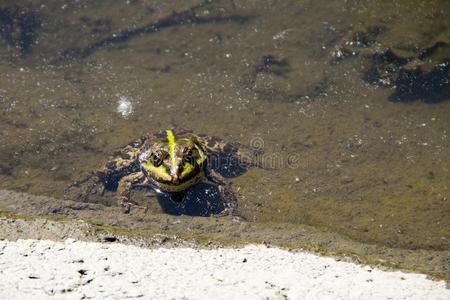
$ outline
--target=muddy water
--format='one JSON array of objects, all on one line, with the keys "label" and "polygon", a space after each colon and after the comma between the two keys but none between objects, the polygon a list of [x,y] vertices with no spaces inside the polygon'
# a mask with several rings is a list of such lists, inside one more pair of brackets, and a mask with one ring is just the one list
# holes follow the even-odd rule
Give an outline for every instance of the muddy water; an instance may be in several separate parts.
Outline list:
[{"label": "muddy water", "polygon": [[[258,224],[280,223],[278,229],[305,224],[347,236],[356,241],[409,249],[446,250],[450,248],[450,138],[450,89],[449,85],[450,39],[449,5],[447,1],[396,1],[395,5],[377,1],[169,1],[105,1],[3,1],[0,7],[0,130],[0,188],[62,198],[64,187],[84,173],[98,167],[114,150],[147,132],[159,131],[174,125],[245,144],[256,143],[264,150],[266,167],[253,169],[231,180],[238,191],[240,216]],[[147,191],[135,191],[134,197],[150,202],[150,213],[159,214],[162,210]],[[107,193],[101,203],[114,205],[114,194]]]}]

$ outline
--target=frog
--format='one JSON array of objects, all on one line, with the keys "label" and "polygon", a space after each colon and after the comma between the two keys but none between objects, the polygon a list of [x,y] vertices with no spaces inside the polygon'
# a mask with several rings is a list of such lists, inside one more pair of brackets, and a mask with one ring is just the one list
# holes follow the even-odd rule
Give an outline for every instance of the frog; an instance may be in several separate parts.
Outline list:
[{"label": "frog", "polygon": [[158,194],[167,194],[173,202],[182,202],[190,189],[202,182],[206,182],[217,187],[218,193],[223,202],[224,209],[217,215],[222,216],[236,216],[238,202],[235,191],[224,175],[230,175],[230,171],[233,164],[235,170],[232,175],[240,175],[250,167],[261,166],[259,158],[263,150],[234,142],[228,142],[216,136],[198,135],[187,129],[175,127],[162,132],[145,134],[140,138],[122,147],[99,168],[69,185],[66,189],[66,195],[69,195],[68,190],[74,187],[79,187],[82,191],[75,197],[81,201],[87,201],[90,195],[97,192],[102,196],[106,189],[115,190],[117,203],[122,209],[124,213],[129,213],[134,208],[146,208],[134,203],[130,197],[132,189],[144,187],[149,188]]}]

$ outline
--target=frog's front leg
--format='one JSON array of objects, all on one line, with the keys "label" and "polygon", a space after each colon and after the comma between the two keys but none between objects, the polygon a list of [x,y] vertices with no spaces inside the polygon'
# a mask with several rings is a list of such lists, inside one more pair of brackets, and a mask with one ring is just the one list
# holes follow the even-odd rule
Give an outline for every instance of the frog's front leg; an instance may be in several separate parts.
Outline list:
[{"label": "frog's front leg", "polygon": [[218,137],[212,136],[213,137],[205,136],[194,137],[202,144],[204,148],[214,155],[219,156],[224,156],[238,161],[239,165],[245,169],[249,167],[262,167],[261,159],[263,154],[262,148],[257,148],[249,146],[234,142],[227,142]]},{"label": "frog's front leg", "polygon": [[82,191],[75,198],[81,201],[86,201],[93,190],[97,187],[99,187],[99,192],[102,194],[104,190],[105,186],[113,184],[126,175],[132,173],[137,167],[136,158],[132,157],[132,159],[124,159],[120,157],[116,157],[108,162],[98,170],[91,173],[74,182],[68,186],[65,190],[65,198],[71,198],[69,191],[73,187],[81,187]]},{"label": "frog's front leg", "polygon": [[206,170],[206,178],[211,182],[217,185],[220,195],[224,202],[225,208],[219,215],[221,216],[228,215],[235,215],[238,203],[238,202],[234,192],[230,184],[226,180],[226,179],[217,172],[211,169]]},{"label": "frog's front leg", "polygon": [[129,213],[132,206],[140,207],[130,202],[130,195],[134,185],[140,183],[142,183],[145,179],[145,174],[142,172],[136,172],[123,177],[120,179],[117,190],[117,197],[118,205],[122,207],[124,212]]}]

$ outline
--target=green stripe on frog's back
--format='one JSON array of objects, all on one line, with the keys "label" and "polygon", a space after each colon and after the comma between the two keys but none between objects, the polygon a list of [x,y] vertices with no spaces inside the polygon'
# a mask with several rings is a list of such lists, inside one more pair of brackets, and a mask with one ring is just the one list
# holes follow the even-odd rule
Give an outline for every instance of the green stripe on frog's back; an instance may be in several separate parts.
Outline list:
[{"label": "green stripe on frog's back", "polygon": [[172,131],[173,130],[167,130],[166,132],[168,143],[168,151],[170,164],[172,168],[176,168],[177,163],[176,162],[175,155],[176,157],[176,142],[175,137]]}]

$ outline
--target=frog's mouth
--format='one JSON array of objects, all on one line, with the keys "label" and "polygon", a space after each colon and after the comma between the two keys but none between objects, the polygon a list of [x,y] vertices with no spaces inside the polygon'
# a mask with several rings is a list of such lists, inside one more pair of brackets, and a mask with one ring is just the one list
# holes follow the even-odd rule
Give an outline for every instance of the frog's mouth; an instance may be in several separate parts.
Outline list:
[{"label": "frog's mouth", "polygon": [[171,180],[167,181],[159,181],[154,178],[147,176],[151,185],[156,189],[158,189],[163,192],[175,193],[184,191],[195,185],[204,179],[204,172],[199,172],[195,174],[195,175],[188,178],[184,178],[181,182],[181,180],[176,183],[172,182]]},{"label": "frog's mouth", "polygon": [[149,162],[142,164],[142,170],[152,185],[164,192],[180,192],[185,190],[201,181],[204,175],[203,169],[202,171],[199,166],[195,166],[199,169],[193,169],[190,165],[184,167],[182,173],[176,172],[170,172],[173,170],[169,170],[162,164],[157,167],[153,165]]}]

